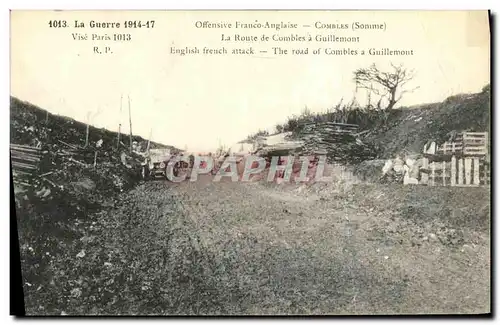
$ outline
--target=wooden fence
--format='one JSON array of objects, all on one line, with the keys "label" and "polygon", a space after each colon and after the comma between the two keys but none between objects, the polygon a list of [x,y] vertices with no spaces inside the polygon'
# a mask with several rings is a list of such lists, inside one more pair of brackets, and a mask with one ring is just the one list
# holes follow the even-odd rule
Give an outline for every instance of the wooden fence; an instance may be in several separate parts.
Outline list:
[{"label": "wooden fence", "polygon": [[420,184],[426,184],[430,186],[486,186],[490,184],[490,171],[488,141],[488,132],[467,132],[459,135],[458,134],[454,142],[446,142],[430,151],[424,147],[424,154],[423,165],[420,170],[422,174]]},{"label": "wooden fence", "polygon": [[477,156],[486,156],[488,153],[488,132],[467,132],[462,134],[458,134],[453,142],[446,142],[440,146],[437,146],[435,154],[440,155],[452,155]]}]

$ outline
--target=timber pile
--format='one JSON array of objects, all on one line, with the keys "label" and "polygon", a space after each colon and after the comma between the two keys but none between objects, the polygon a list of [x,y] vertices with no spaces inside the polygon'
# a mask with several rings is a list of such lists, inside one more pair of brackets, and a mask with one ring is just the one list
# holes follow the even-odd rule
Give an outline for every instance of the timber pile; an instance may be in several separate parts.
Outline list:
[{"label": "timber pile", "polygon": [[301,141],[291,141],[287,142],[279,143],[273,145],[265,146],[258,150],[257,154],[261,156],[286,156],[291,155],[302,152],[304,143]]},{"label": "timber pile", "polygon": [[24,145],[15,144],[11,144],[10,147],[11,161],[13,180],[16,183],[25,185],[29,185],[33,178],[37,176],[39,171],[39,166],[42,154],[42,152],[40,148]]},{"label": "timber pile", "polygon": [[375,153],[373,149],[358,139],[358,126],[353,124],[349,124],[330,122],[309,122],[301,125],[297,132],[293,134],[292,139],[285,137],[284,141],[270,145],[260,145],[256,153],[261,156],[285,156],[297,154],[304,155],[310,155],[322,153],[326,153],[329,162],[346,163],[358,163],[362,161],[375,158]]},{"label": "timber pile", "polygon": [[17,144],[10,145],[13,182],[22,187],[35,190],[45,187],[55,189],[64,190],[67,185],[74,182],[85,175],[95,178],[95,184],[103,183],[103,187],[120,188],[125,184],[130,183],[137,173],[136,168],[131,170],[121,163],[119,152],[126,152],[129,158],[138,165],[144,158],[134,153],[128,153],[128,148],[122,144],[122,150],[113,149],[107,150],[90,145],[84,148],[58,139],[54,142],[45,144],[39,147]]},{"label": "timber pile", "polygon": [[321,123],[309,123],[302,126],[296,137],[300,139],[304,142],[303,153],[308,154],[312,154],[316,152],[322,151],[327,153],[328,160],[331,162],[356,163],[368,159],[374,158],[373,150],[358,139],[356,135],[358,130],[358,126],[354,124],[349,124],[329,122]]}]

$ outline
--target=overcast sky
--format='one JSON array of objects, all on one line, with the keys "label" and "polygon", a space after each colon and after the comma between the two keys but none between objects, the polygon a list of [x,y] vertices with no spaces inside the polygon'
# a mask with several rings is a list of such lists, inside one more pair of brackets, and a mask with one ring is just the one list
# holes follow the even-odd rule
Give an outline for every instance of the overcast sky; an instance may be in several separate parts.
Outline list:
[{"label": "overcast sky", "polygon": [[[273,126],[293,114],[299,114],[306,106],[313,111],[324,111],[343,98],[346,102],[354,96],[352,73],[356,68],[367,67],[373,62],[384,68],[391,62],[415,69],[417,75],[409,87],[420,86],[418,90],[403,98],[401,106],[440,101],[453,94],[480,91],[490,80],[489,51],[489,32],[487,12],[275,12],[135,12],[18,12],[12,14],[11,37],[11,94],[55,113],[85,121],[89,112],[93,113],[92,124],[116,131],[121,117],[124,132],[128,132],[128,95],[131,100],[134,133],[147,137],[152,129],[152,140],[191,150],[214,150],[220,141],[228,146],[261,129]],[[285,36],[293,34],[312,35],[360,36],[360,43],[308,43],[309,51],[316,48],[368,48],[414,49],[414,56],[398,57],[377,56],[289,55],[277,56],[271,55],[273,45],[289,49],[307,47],[300,43],[254,43],[254,50],[267,50],[268,54],[212,56],[181,56],[169,54],[171,46],[178,48],[189,46],[221,48],[221,33],[262,36],[264,32],[270,37],[274,34]],[[92,21],[122,22],[126,20],[156,21],[154,28],[130,30],[132,41],[120,43],[109,41],[74,41],[71,33],[104,34],[123,33],[129,30],[92,30],[87,24]],[[255,22],[291,22],[299,24],[300,30],[228,30],[195,28],[195,21],[228,22]],[[386,31],[319,30],[313,27],[316,22],[337,23],[385,23]],[[114,54],[99,55],[92,52],[94,45],[111,46]],[[48,20],[68,20],[69,28],[48,28]],[[87,23],[85,29],[74,29],[74,19]],[[248,44],[226,43],[226,48],[247,48]],[[120,99],[123,95],[123,110],[120,116]],[[313,25],[309,29],[301,25]],[[362,93],[357,96],[363,101]]]}]

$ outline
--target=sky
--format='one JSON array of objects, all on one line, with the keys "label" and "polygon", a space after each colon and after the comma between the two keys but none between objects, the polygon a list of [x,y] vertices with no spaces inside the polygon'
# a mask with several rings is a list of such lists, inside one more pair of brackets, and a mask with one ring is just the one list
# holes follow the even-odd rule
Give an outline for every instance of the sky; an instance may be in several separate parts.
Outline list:
[{"label": "sky", "polygon": [[[325,111],[343,99],[348,102],[355,94],[360,102],[364,102],[364,93],[356,93],[352,77],[355,69],[367,67],[373,63],[383,69],[388,69],[390,62],[415,70],[415,79],[407,86],[420,88],[404,96],[399,104],[404,106],[441,101],[454,94],[477,92],[490,81],[490,49],[487,11],[307,11],[303,12],[263,11],[110,11],[106,12],[88,11],[13,11],[11,15],[11,95],[39,106],[52,112],[113,130],[121,123],[123,132],[128,132],[128,97],[130,102],[134,133],[147,138],[151,132],[153,141],[197,151],[215,150],[219,144],[232,145],[260,129],[270,128],[307,108],[314,112]],[[261,36],[320,35],[359,37],[359,43],[297,42],[221,42],[221,35]],[[414,50],[413,56],[337,56],[324,54],[325,48]],[[171,47],[181,48],[190,47],[219,49],[246,48],[252,46],[257,53],[253,55],[181,55],[171,53]],[[234,29],[235,21],[244,22],[297,23],[299,29]],[[385,30],[315,29],[316,22],[323,24],[385,24]],[[93,35],[130,34],[132,40],[119,42],[104,40],[74,40],[75,33]],[[288,50],[309,48],[308,55],[273,55],[273,46]],[[232,29],[196,28],[198,22],[233,23]],[[90,28],[90,21],[103,22],[119,22],[123,25],[118,29]],[[123,28],[124,21],[156,22],[153,28]],[[109,46],[113,53],[99,54],[93,52],[94,46]],[[50,28],[48,21],[67,21],[68,28]],[[86,23],[84,28],[75,28],[75,20]],[[314,49],[321,49],[321,54],[312,54]]]}]

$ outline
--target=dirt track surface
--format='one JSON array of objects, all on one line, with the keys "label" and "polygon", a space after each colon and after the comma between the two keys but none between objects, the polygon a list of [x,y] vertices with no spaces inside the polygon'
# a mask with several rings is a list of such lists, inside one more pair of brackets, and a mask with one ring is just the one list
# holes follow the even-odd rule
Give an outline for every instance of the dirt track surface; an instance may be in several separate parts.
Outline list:
[{"label": "dirt track surface", "polygon": [[[64,314],[81,314],[304,314],[486,313],[490,311],[490,269],[489,222],[463,212],[467,202],[458,202],[450,213],[442,214],[442,198],[431,201],[427,189],[412,190],[368,185],[327,187],[319,184],[310,188],[295,186],[288,188],[259,183],[215,183],[204,177],[198,181],[174,184],[163,181],[146,182],[124,195],[105,211],[94,217],[93,225],[78,249],[86,252],[85,257],[77,258],[78,266],[68,271],[68,265],[54,265],[54,274],[63,270],[73,283],[60,289],[59,295],[70,296]],[[479,191],[474,195],[487,201],[487,193]],[[441,194],[448,199],[462,195]],[[396,203],[402,197],[405,201],[398,207]]]}]

